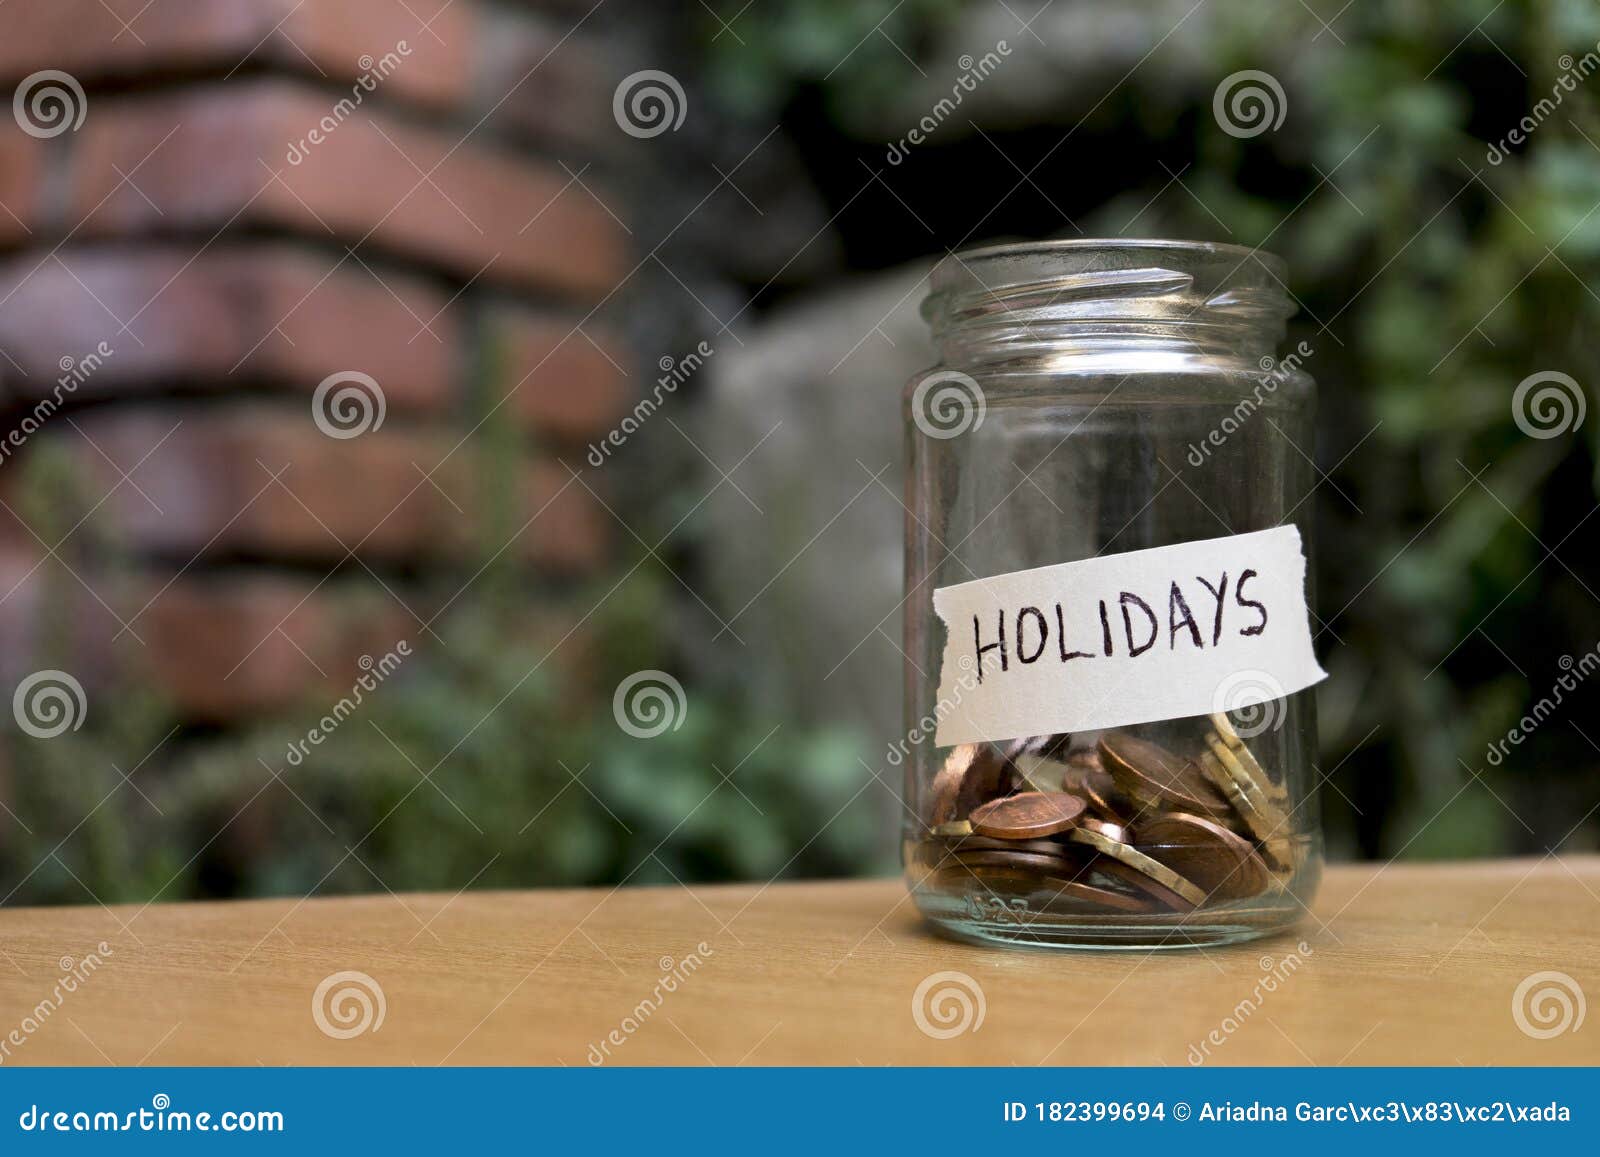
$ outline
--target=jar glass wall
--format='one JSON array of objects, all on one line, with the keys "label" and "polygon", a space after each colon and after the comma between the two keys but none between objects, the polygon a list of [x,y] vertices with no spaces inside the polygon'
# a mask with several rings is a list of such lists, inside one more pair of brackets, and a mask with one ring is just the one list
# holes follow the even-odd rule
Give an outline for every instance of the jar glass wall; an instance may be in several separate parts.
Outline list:
[{"label": "jar glass wall", "polygon": [[[1277,359],[1289,307],[1278,259],[1239,247],[1191,243],[1082,241],[998,247],[955,255],[937,267],[925,307],[942,363],[907,386],[906,652],[907,813],[902,853],[914,899],[933,925],[960,938],[1057,947],[1146,947],[1217,943],[1259,936],[1296,922],[1316,888],[1321,862],[1313,767],[1316,716],[1310,689],[1277,696],[1271,674],[1239,672],[1268,688],[1206,686],[1206,709],[1180,717],[1075,731],[1048,730],[940,745],[935,735],[955,705],[940,699],[948,633],[933,609],[934,590],[1037,568],[1296,525],[1309,554],[1314,385],[1300,367],[1309,347]],[[1140,642],[1115,607],[1061,609],[1055,605],[1063,661],[1069,631],[1089,640],[1076,655]],[[1163,649],[1208,644],[1211,624],[1199,586],[1150,615]],[[1106,715],[1142,696],[1137,685],[1097,684],[1096,669],[1086,661],[1052,676],[1101,693]],[[1030,621],[1000,615],[999,638],[1022,660]],[[1224,602],[1236,617],[1251,601],[1236,569],[1233,594],[1215,592],[1219,640]]]}]

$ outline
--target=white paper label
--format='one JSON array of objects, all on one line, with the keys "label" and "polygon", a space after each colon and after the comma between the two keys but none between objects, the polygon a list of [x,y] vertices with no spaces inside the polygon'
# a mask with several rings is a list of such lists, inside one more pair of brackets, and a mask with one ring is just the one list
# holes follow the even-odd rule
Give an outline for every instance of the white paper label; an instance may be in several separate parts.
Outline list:
[{"label": "white paper label", "polygon": [[1290,524],[1274,529],[1111,555],[986,578],[935,590],[934,607],[947,630],[936,716],[938,746],[1116,727],[1244,708],[1295,693],[1327,677],[1314,657],[1305,587],[1306,562],[1298,529]]}]

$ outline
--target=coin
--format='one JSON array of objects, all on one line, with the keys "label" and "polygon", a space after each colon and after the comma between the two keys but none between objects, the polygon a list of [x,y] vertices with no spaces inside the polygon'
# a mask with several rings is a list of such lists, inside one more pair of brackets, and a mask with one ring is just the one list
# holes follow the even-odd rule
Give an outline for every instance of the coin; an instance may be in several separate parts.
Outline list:
[{"label": "coin", "polygon": [[1125,820],[1136,813],[1138,807],[1118,789],[1112,776],[1105,769],[1098,751],[1093,748],[1071,754],[1061,788],[1082,797],[1097,816],[1105,820],[1118,821]]},{"label": "coin", "polygon": [[966,818],[972,809],[988,800],[1004,795],[1010,786],[1011,766],[1006,753],[992,744],[960,744],[951,750],[931,786],[932,801],[930,823],[934,826]]},{"label": "coin", "polygon": [[1175,871],[1201,889],[1213,900],[1239,899],[1261,893],[1270,882],[1267,866],[1249,841],[1212,820],[1183,813],[1167,813],[1142,822],[1139,831],[1139,850]]},{"label": "coin", "polygon": [[1159,906],[1148,894],[1118,890],[1087,882],[1084,870],[1069,864],[1070,878],[1058,869],[1049,869],[998,858],[973,864],[965,859],[954,865],[941,868],[933,878],[936,886],[969,887],[975,883],[985,888],[1014,892],[1048,893],[1047,907],[1079,913],[1147,913],[1157,910]]},{"label": "coin", "polygon": [[1261,846],[1262,857],[1273,871],[1286,880],[1294,875],[1305,863],[1309,856],[1309,847],[1306,841],[1293,839],[1286,835],[1280,835],[1264,841]]},{"label": "coin", "polygon": [[[1125,826],[1114,822],[1087,818],[1080,822],[1079,831],[1089,833],[1100,838],[1121,843],[1132,843],[1130,830]],[[1081,838],[1077,832],[1067,834],[1067,839],[1070,841],[1094,846],[1094,839]]]},{"label": "coin", "polygon": [[1072,875],[1080,868],[1077,863],[1063,856],[1022,852],[990,851],[971,851],[957,854],[954,858],[958,864],[975,867],[1012,867],[1032,869],[1039,873]]},{"label": "coin", "polygon": [[1235,779],[1241,782],[1248,781],[1255,784],[1266,798],[1277,803],[1286,802],[1287,796],[1284,788],[1272,780],[1251,753],[1244,746],[1232,747],[1216,733],[1208,732],[1204,739],[1211,752],[1228,770]]},{"label": "coin", "polygon": [[1227,799],[1210,783],[1196,764],[1153,743],[1121,733],[1109,733],[1099,740],[1099,750],[1116,784],[1144,811],[1179,810],[1213,816],[1227,815],[1230,810]]},{"label": "coin", "polygon": [[[1287,803],[1287,788],[1285,784],[1275,781],[1264,769],[1233,727],[1230,720],[1225,712],[1217,712],[1210,717],[1216,732],[1216,738],[1231,751],[1242,766],[1260,785],[1269,797],[1280,803]],[[1211,744],[1213,736],[1207,735],[1207,743]]]},{"label": "coin", "polygon": [[951,842],[952,850],[960,853],[980,851],[1026,852],[1063,857],[1073,853],[1077,850],[1054,838],[1026,839],[1013,839],[1007,840],[975,835],[970,835]]},{"label": "coin", "polygon": [[1230,719],[1226,712],[1213,712],[1210,716],[1213,727],[1218,736],[1231,748],[1237,750],[1243,748],[1244,743],[1233,727]]},{"label": "coin", "polygon": [[1090,820],[1075,828],[1070,838],[1102,853],[1102,857],[1094,862],[1095,868],[1154,897],[1175,910],[1182,912],[1191,911],[1205,902],[1206,893],[1179,873],[1133,847],[1119,838],[1125,832],[1114,825],[1103,824]]},{"label": "coin", "polygon": [[1255,838],[1265,843],[1287,834],[1288,818],[1281,808],[1269,800],[1248,775],[1236,776],[1228,766],[1209,751],[1202,755],[1200,765],[1203,773],[1228,798]]},{"label": "coin", "polygon": [[1115,890],[1076,880],[1066,881],[1050,880],[1050,884],[1058,890],[1055,899],[1066,900],[1089,907],[1127,913],[1144,914],[1156,910],[1158,905],[1147,895]]},{"label": "coin", "polygon": [[1082,817],[1086,806],[1082,799],[1066,793],[1030,792],[991,801],[975,809],[969,817],[977,834],[1003,839],[1032,839],[1065,831],[1075,826]]},{"label": "coin", "polygon": [[931,829],[933,836],[947,838],[957,838],[971,835],[973,830],[970,822],[966,820],[955,820],[937,824]]}]

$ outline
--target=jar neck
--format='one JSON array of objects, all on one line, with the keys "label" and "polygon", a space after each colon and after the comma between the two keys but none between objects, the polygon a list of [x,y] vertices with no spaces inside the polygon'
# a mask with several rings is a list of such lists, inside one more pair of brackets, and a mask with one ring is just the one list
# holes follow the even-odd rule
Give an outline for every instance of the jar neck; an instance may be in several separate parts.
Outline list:
[{"label": "jar neck", "polygon": [[1293,309],[1284,287],[1282,263],[1276,257],[1238,246],[1183,242],[1075,241],[1002,246],[952,255],[935,268],[923,308],[943,365],[961,368],[1069,369],[1073,371],[1172,370],[1232,363],[1255,365],[1275,351]]}]

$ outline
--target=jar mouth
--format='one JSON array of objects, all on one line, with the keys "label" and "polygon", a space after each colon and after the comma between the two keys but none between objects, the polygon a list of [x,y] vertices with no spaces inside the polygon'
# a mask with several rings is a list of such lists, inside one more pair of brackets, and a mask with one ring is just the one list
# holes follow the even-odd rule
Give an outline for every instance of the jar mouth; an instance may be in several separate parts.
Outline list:
[{"label": "jar mouth", "polygon": [[1284,324],[1295,310],[1285,286],[1286,266],[1276,255],[1242,245],[1188,240],[1132,239],[1073,239],[984,246],[952,254],[935,266],[922,310],[938,343],[952,353],[983,359],[997,354],[1024,356],[1043,347],[1095,335],[1103,338],[1149,336],[1204,347],[1234,343],[1271,345],[1283,336]]},{"label": "jar mouth", "polygon": [[1234,263],[1253,256],[1269,263],[1280,276],[1285,268],[1282,259],[1265,250],[1234,243],[1179,239],[1145,238],[1069,238],[1065,239],[1043,239],[988,244],[958,251],[941,263],[965,263],[994,258],[1069,255],[1075,253],[1106,253],[1120,250],[1135,251],[1167,250],[1180,254],[1231,256]]}]

